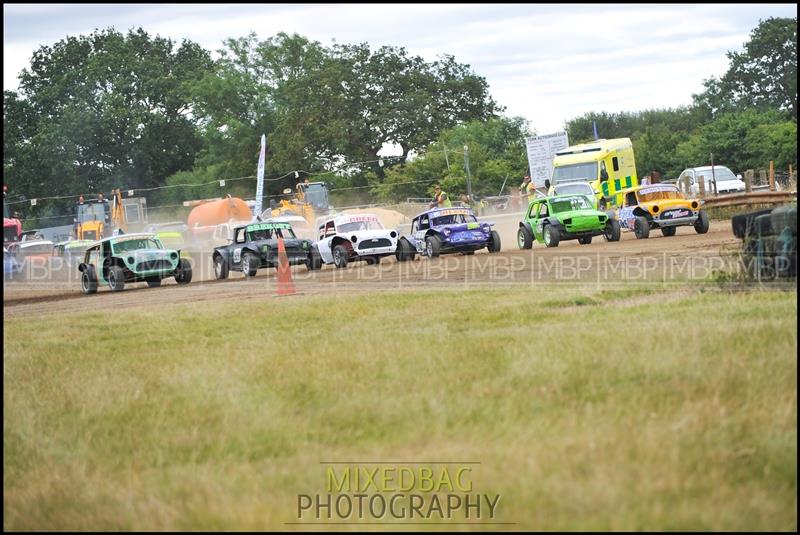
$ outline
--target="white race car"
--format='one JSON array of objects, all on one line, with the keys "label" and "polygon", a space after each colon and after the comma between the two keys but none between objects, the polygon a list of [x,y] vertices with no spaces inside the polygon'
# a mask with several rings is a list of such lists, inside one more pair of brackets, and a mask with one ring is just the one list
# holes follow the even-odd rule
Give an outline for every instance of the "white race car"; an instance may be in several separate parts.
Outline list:
[{"label": "white race car", "polygon": [[326,218],[318,224],[318,238],[317,247],[323,262],[327,264],[333,264],[338,268],[345,268],[348,262],[362,260],[370,264],[376,264],[380,262],[381,257],[395,254],[397,244],[398,234],[395,229],[386,229],[377,216],[370,214],[345,214]]}]

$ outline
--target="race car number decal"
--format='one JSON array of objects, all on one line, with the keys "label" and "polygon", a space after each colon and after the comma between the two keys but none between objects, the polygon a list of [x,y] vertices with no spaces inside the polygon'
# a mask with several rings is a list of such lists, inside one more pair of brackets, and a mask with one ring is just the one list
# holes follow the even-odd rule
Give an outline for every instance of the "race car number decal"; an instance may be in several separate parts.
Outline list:
[{"label": "race car number decal", "polygon": [[238,248],[233,251],[233,261],[234,263],[238,263],[240,261],[241,257],[241,248]]},{"label": "race car number decal", "polygon": [[620,209],[618,213],[618,220],[620,221],[621,225],[629,229],[633,229],[635,225],[635,217],[633,213],[633,208],[626,207]]},{"label": "race car number decal", "polygon": [[469,211],[464,209],[446,209],[442,210],[435,214],[435,218],[436,217],[451,215],[471,215]]},{"label": "race car number decal", "polygon": [[690,214],[689,210],[685,209],[676,209],[674,210],[666,211],[662,214],[662,218],[666,219],[669,218],[678,218],[687,217],[692,214]]}]

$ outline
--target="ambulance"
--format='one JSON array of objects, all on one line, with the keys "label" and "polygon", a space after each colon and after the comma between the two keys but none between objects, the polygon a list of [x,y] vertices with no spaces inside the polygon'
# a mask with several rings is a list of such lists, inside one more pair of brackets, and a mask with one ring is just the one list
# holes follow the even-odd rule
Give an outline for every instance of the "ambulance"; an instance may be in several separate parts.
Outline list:
[{"label": "ambulance", "polygon": [[621,191],[638,185],[633,147],[630,138],[618,138],[616,139],[602,139],[587,143],[568,147],[556,153],[553,160],[553,172],[552,179],[547,187],[573,182],[589,182],[597,197],[599,208],[603,209],[607,206],[617,206],[622,204]]}]

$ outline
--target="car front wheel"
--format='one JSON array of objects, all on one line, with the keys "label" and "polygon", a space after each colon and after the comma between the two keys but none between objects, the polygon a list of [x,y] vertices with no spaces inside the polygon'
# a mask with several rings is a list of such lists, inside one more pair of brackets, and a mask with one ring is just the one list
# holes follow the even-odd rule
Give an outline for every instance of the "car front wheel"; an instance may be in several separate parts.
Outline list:
[{"label": "car front wheel", "polygon": [[433,258],[440,256],[441,239],[437,236],[430,236],[426,238],[426,252],[428,257]]},{"label": "car front wheel", "polygon": [[249,252],[245,252],[242,256],[242,271],[246,277],[251,277],[255,276],[258,268],[258,260],[255,255]]},{"label": "car front wheel", "polygon": [[701,210],[699,213],[698,219],[695,221],[694,226],[695,229],[698,234],[704,234],[708,232],[710,224],[708,217],[705,211]]},{"label": "car front wheel", "polygon": [[635,219],[634,228],[634,232],[637,239],[645,239],[649,237],[649,223],[647,219],[642,216],[637,216]]},{"label": "car front wheel", "polygon": [[523,226],[519,228],[518,235],[518,244],[519,248],[524,250],[532,248],[533,240],[533,235],[527,227]]},{"label": "car front wheel", "polygon": [[559,239],[560,237],[558,231],[553,229],[551,225],[544,225],[543,232],[543,237],[546,247],[557,247],[559,243]]},{"label": "car front wheel", "polygon": [[487,247],[490,253],[495,253],[501,251],[501,240],[499,235],[496,231],[492,231],[490,237]]},{"label": "car front wheel", "polygon": [[108,280],[109,286],[112,292],[123,291],[125,283],[124,278],[124,270],[118,266],[110,266],[108,274]]},{"label": "car front wheel", "polygon": [[191,282],[192,278],[192,269],[191,265],[189,261],[185,259],[180,259],[178,265],[175,275],[175,281],[179,284],[187,284]]},{"label": "car front wheel", "polygon": [[341,245],[336,245],[332,251],[334,263],[337,268],[346,268],[348,261],[348,252],[345,246]]},{"label": "car front wheel", "polygon": [[618,220],[614,219],[609,219],[604,230],[604,237],[607,241],[611,242],[615,242],[620,240],[621,234],[621,230],[620,225]]},{"label": "car front wheel", "polygon": [[229,270],[227,262],[220,254],[214,258],[214,264],[215,278],[219,280],[226,279],[229,274]]}]

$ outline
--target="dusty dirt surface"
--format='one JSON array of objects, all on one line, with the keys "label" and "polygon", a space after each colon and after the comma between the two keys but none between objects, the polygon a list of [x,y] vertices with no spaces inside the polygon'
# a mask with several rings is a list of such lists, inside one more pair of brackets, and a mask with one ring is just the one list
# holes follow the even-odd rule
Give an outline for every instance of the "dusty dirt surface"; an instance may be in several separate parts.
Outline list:
[{"label": "dusty dirt surface", "polygon": [[[729,221],[712,221],[708,234],[698,236],[692,227],[680,227],[675,237],[664,237],[656,229],[646,240],[637,240],[632,232],[623,232],[620,242],[610,243],[597,236],[590,245],[581,245],[575,240],[563,242],[554,249],[535,243],[532,250],[519,251],[516,240],[519,217],[494,217],[495,227],[501,234],[502,251],[496,254],[480,251],[471,256],[452,254],[433,259],[417,257],[414,261],[399,263],[393,256],[384,258],[379,266],[371,266],[361,262],[351,262],[345,270],[327,264],[321,271],[309,272],[302,266],[292,267],[293,279],[298,292],[303,295],[347,295],[366,292],[434,288],[467,288],[485,285],[533,285],[543,282],[589,284],[650,283],[704,279],[714,271],[730,265],[729,253],[739,241],[733,236]],[[229,280],[215,281],[210,256],[204,258],[195,258],[193,280],[189,285],[179,286],[172,280],[165,280],[160,288],[149,288],[143,283],[128,284],[123,292],[111,293],[107,287],[101,287],[96,295],[86,296],[81,293],[77,269],[40,269],[31,276],[32,280],[4,282],[4,317],[40,315],[81,310],[118,310],[129,307],[150,307],[176,303],[196,303],[232,299],[255,299],[274,298],[276,289],[276,270],[262,268],[253,279],[245,279],[241,273],[231,273]]]}]

